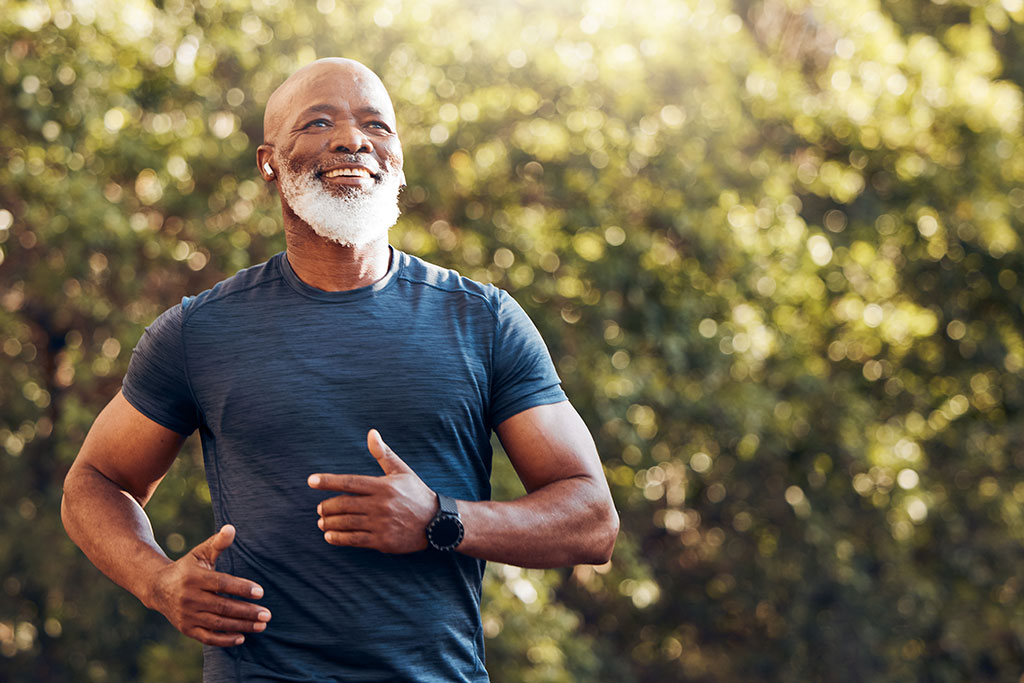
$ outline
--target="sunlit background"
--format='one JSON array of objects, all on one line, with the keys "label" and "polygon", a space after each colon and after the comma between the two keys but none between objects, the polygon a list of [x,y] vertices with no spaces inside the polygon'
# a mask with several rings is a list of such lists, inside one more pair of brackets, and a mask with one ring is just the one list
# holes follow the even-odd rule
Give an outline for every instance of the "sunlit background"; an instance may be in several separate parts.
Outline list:
[{"label": "sunlit background", "polygon": [[[116,391],[142,327],[173,303],[283,249],[278,201],[256,174],[254,158],[268,94],[294,69],[323,55],[359,58],[382,76],[396,103],[409,183],[393,241],[399,248],[512,291],[542,329],[569,395],[595,434],[624,524],[609,564],[543,572],[489,564],[483,612],[490,675],[498,683],[584,681],[1024,681],[1024,291],[1021,235],[1024,224],[1024,0],[509,1],[421,0],[414,2],[143,0],[59,3],[0,0],[0,516],[0,679],[14,681],[199,681],[200,649],[99,574],[66,538],[58,517],[62,480],[95,414]],[[212,521],[197,441],[190,441],[148,508],[160,542],[175,557],[211,533]],[[521,488],[499,447],[495,465],[496,495],[514,497]]]}]

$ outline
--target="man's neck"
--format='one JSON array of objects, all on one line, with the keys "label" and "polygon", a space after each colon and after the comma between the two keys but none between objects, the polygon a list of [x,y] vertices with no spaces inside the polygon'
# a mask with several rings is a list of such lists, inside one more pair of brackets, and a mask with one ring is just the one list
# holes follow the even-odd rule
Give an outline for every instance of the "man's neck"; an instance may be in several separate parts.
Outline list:
[{"label": "man's neck", "polygon": [[366,245],[355,247],[344,246],[324,239],[304,225],[300,227],[287,226],[285,230],[288,262],[295,273],[306,284],[324,291],[346,291],[371,285],[384,277],[388,271],[390,260],[390,251],[386,236]]}]

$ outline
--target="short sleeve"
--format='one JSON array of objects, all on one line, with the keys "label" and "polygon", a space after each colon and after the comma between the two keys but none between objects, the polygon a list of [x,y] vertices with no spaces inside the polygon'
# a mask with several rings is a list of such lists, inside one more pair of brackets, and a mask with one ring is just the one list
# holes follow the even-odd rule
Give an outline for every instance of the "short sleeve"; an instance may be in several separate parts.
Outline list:
[{"label": "short sleeve", "polygon": [[183,311],[181,303],[164,312],[147,328],[133,351],[128,370],[123,381],[122,392],[129,403],[147,417],[167,428],[184,435],[190,435],[199,425],[199,413],[188,382],[182,334]]},{"label": "short sleeve", "polygon": [[493,374],[491,384],[490,417],[491,425],[497,426],[510,417],[531,407],[565,401],[566,397],[548,351],[538,331],[521,306],[506,292],[500,291],[498,300],[496,333],[492,353]]}]

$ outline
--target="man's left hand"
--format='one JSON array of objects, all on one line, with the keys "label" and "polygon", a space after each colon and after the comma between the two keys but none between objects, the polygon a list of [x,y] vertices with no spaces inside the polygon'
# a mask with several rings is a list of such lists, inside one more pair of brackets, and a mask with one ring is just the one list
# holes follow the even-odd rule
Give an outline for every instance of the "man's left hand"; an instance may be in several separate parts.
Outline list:
[{"label": "man's left hand", "polygon": [[384,441],[376,429],[371,429],[367,436],[368,448],[384,472],[384,476],[318,473],[310,475],[307,482],[311,488],[342,493],[338,496],[322,500],[317,509],[320,516],[318,524],[327,542],[333,545],[371,548],[388,553],[407,553],[422,550],[427,547],[425,528],[438,510],[437,496],[416,474]]}]

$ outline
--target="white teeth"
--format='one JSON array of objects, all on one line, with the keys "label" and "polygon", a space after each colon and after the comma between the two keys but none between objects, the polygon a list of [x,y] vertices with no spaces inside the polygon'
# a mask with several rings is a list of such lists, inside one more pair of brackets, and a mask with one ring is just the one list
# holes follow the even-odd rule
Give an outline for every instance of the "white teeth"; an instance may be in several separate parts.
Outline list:
[{"label": "white teeth", "polygon": [[325,173],[323,177],[330,178],[345,176],[348,177],[354,177],[369,178],[370,174],[367,170],[359,168],[341,168],[337,169],[334,169]]}]

